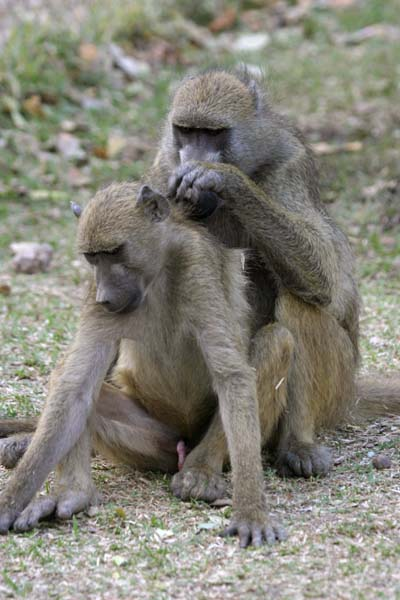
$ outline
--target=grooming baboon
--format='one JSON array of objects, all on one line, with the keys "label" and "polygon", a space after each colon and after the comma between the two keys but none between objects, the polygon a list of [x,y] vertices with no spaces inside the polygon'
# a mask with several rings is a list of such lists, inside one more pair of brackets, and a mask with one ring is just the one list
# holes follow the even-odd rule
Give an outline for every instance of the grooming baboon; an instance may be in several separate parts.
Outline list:
[{"label": "grooming baboon", "polygon": [[[384,399],[389,410],[400,412],[400,387],[398,378],[390,384],[360,385],[355,379],[358,360],[358,329],[360,301],[353,274],[354,258],[347,239],[324,210],[319,197],[318,175],[313,156],[298,130],[273,110],[261,82],[244,70],[233,72],[214,70],[185,79],[176,92],[154,167],[149,174],[153,183],[159,190],[184,203],[196,206],[200,192],[213,191],[222,197],[222,205],[206,222],[208,230],[227,246],[249,248],[245,268],[250,281],[249,300],[254,318],[252,325],[252,356],[271,376],[263,379],[260,419],[263,442],[274,451],[278,472],[283,475],[309,476],[327,473],[331,464],[330,453],[315,442],[315,434],[322,426],[332,426],[351,410],[357,397],[361,401],[357,412],[370,410],[370,414],[383,413],[384,407],[376,398]],[[214,443],[210,443],[210,455],[203,460],[215,459]],[[184,483],[176,488],[179,495],[187,495]],[[220,433],[215,431],[215,440],[221,439]],[[222,441],[220,448],[221,455],[225,452]]]},{"label": "grooming baboon", "polygon": [[[30,445],[16,469],[0,499],[0,531],[5,532],[13,525],[16,530],[26,530],[56,509],[59,516],[66,517],[88,505],[96,495],[90,473],[91,436],[97,449],[135,466],[174,472],[177,468],[176,443],[183,437],[193,449],[187,458],[203,467],[203,454],[210,451],[208,439],[216,428],[226,435],[233,475],[233,519],[226,534],[239,534],[241,547],[282,539],[283,531],[268,521],[264,503],[260,432],[256,390],[256,372],[249,362],[250,323],[241,251],[226,249],[201,226],[188,220],[161,195],[144,185],[136,202],[137,187],[133,184],[112,185],[97,194],[80,217],[77,246],[94,268],[93,280],[75,339],[53,377],[47,402]],[[55,495],[31,501],[49,473],[58,463],[58,475]],[[113,377],[122,385],[122,391],[103,383],[119,343],[119,356]],[[216,455],[216,462],[209,466],[209,483],[218,486],[222,462]],[[200,437],[211,420],[207,433]]]},{"label": "grooming baboon", "polygon": [[[249,248],[246,261],[246,271],[250,280],[249,300],[254,318],[252,325],[252,358],[270,375],[259,382],[262,439],[275,453],[278,470],[283,475],[309,476],[326,473],[331,465],[330,455],[325,448],[315,443],[315,432],[324,425],[333,425],[348,411],[356,397],[355,375],[358,361],[358,326],[360,301],[353,275],[353,256],[347,239],[327,214],[320,202],[317,172],[312,154],[297,129],[272,109],[261,83],[244,70],[232,73],[221,70],[214,70],[184,80],[175,94],[159,152],[149,176],[159,190],[184,203],[195,206],[200,192],[213,191],[221,196],[223,204],[206,222],[208,230],[227,246]],[[204,463],[215,459],[214,441]],[[177,493],[186,496],[183,481]],[[221,438],[220,432],[215,430],[215,439]],[[219,452],[225,452],[222,442]],[[182,472],[175,480],[184,478]]]}]

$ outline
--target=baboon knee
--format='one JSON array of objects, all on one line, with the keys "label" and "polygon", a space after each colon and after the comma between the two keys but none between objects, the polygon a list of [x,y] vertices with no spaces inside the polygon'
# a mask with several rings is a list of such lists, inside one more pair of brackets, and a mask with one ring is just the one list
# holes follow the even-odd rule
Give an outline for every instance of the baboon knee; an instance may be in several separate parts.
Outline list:
[{"label": "baboon knee", "polygon": [[273,323],[259,330],[253,339],[252,344],[251,356],[253,364],[265,363],[266,362],[271,363],[272,360],[274,364],[280,363],[285,366],[289,364],[292,357],[295,346],[295,341],[291,332],[283,326],[277,323]]}]

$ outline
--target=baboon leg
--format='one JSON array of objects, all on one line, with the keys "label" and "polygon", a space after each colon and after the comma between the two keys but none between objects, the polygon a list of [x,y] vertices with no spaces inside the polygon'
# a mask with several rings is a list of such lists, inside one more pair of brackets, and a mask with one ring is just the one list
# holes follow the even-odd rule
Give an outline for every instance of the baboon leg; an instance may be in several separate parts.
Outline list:
[{"label": "baboon leg", "polygon": [[287,408],[287,394],[290,371],[293,360],[295,343],[292,334],[284,327],[276,323],[263,326],[253,338],[252,342],[250,358],[252,366],[256,368],[257,386],[257,393],[259,408],[262,446],[264,446],[271,441],[279,422]]},{"label": "baboon leg", "polygon": [[217,411],[213,417],[209,426],[204,436],[200,442],[186,457],[182,470],[174,475],[171,484],[172,491],[175,495],[183,500],[196,499],[210,502],[226,496],[226,482],[222,474],[222,470],[224,463],[228,462],[228,448],[219,411]]},{"label": "baboon leg", "polygon": [[[176,447],[179,437],[171,430],[148,415],[146,411],[119,390],[107,384],[103,384],[94,410],[87,427],[78,441],[57,467],[54,489],[49,495],[35,497],[15,520],[14,527],[15,531],[26,531],[36,527],[39,521],[54,514],[61,519],[68,519],[75,514],[98,502],[99,498],[91,477],[91,461],[92,447],[115,460],[126,463],[140,469],[152,469],[166,471],[177,471],[177,454]],[[26,436],[21,438],[21,445],[25,439],[27,447],[30,440]],[[15,436],[3,441],[16,443]]]},{"label": "baboon leg", "polygon": [[21,433],[0,440],[0,465],[1,465],[8,469],[14,468],[22,457],[28,447],[34,433]]},{"label": "baboon leg", "polygon": [[288,409],[284,414],[279,426],[278,441],[276,446],[278,472],[284,476],[300,476],[325,475],[330,469],[332,462],[330,454],[326,448],[315,443],[314,438],[315,432],[319,427],[334,425],[343,415],[354,396],[354,375],[356,364],[356,353],[347,332],[340,326],[335,318],[324,310],[310,305],[289,294],[284,296],[278,301],[276,315],[278,321],[290,331],[295,341],[294,357],[289,374],[287,396]]},{"label": "baboon leg", "polygon": [[[153,418],[137,403],[130,397],[117,388],[105,383],[101,388],[91,421],[91,427],[94,449],[101,454],[117,462],[122,462],[142,470],[160,470],[166,472],[177,472],[177,444],[180,438],[172,429]],[[33,434],[18,434],[7,438],[0,439],[0,464],[9,469],[14,468],[27,449]]]},{"label": "baboon leg", "polygon": [[[262,442],[264,446],[276,429],[286,405],[288,378],[288,372],[292,359],[294,344],[293,338],[289,331],[277,324],[272,324],[262,328],[253,339],[250,358],[251,365],[256,369],[257,388]],[[205,435],[197,446],[190,452],[185,461],[182,471],[174,476],[172,482],[172,489],[175,495],[185,500],[192,498],[199,499],[211,502],[226,495],[226,482],[222,475],[222,468],[229,460],[228,450],[219,412],[216,412]]]},{"label": "baboon leg", "polygon": [[140,404],[117,388],[105,383],[102,386],[91,425],[94,450],[114,461],[127,464],[137,469],[144,470],[157,470],[165,472],[177,472],[178,465],[177,444],[179,440],[178,434],[171,428],[152,417],[142,408]]}]

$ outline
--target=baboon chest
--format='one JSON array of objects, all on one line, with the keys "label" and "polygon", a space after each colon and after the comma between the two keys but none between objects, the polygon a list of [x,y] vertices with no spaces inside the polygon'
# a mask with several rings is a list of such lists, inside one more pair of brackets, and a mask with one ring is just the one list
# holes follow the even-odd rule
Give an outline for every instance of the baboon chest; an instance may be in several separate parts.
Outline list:
[{"label": "baboon chest", "polygon": [[208,370],[195,338],[182,330],[178,323],[171,322],[168,328],[158,326],[163,321],[158,314],[148,321],[148,326],[142,330],[143,335],[134,341],[124,339],[121,344],[121,351],[117,369],[131,372],[140,394],[139,401],[150,414],[178,430],[181,434],[190,439],[193,433],[209,419],[211,407],[209,400],[213,394]]}]

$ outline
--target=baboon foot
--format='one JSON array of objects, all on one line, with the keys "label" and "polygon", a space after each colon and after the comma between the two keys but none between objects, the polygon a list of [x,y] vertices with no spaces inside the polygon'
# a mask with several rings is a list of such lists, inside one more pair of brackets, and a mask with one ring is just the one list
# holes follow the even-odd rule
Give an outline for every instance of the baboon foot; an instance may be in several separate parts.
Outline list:
[{"label": "baboon foot", "polygon": [[24,434],[22,435],[17,435],[6,438],[0,439],[0,465],[1,465],[8,469],[14,468],[25,453],[28,447],[32,437],[33,436]]},{"label": "baboon foot", "polygon": [[222,536],[225,537],[238,535],[240,548],[245,548],[249,546],[259,547],[264,544],[272,545],[277,542],[285,540],[287,536],[284,528],[277,524],[270,521],[265,515],[261,515],[257,518],[253,515],[248,516],[239,514],[234,517],[228,527],[223,531]]},{"label": "baboon foot", "polygon": [[208,502],[212,502],[220,498],[226,497],[226,490],[227,486],[225,480],[221,474],[207,468],[184,468],[180,472],[176,473],[172,479],[171,486],[173,494],[185,501],[192,499],[202,500]]},{"label": "baboon foot", "polygon": [[54,516],[59,519],[64,520],[70,519],[73,515],[82,511],[98,501],[97,494],[89,493],[79,490],[70,489],[57,496],[50,495],[46,496],[40,496],[31,501],[15,520],[13,527],[16,532],[24,532],[32,529],[38,526],[39,521]]},{"label": "baboon foot", "polygon": [[325,447],[321,445],[296,442],[291,442],[287,446],[279,451],[276,465],[278,474],[283,477],[300,477],[309,478],[312,476],[323,476],[328,473],[332,465],[332,459],[330,451]]}]

